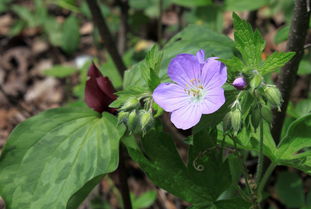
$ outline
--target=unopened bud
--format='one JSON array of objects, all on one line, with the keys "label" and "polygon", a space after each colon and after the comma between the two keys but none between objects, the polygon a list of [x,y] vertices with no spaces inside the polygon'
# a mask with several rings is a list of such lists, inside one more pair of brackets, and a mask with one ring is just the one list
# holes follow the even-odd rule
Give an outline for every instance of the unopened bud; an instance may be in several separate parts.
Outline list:
[{"label": "unopened bud", "polygon": [[136,106],[137,108],[139,104],[139,100],[135,97],[129,97],[131,98],[127,99],[123,106],[119,109],[122,110],[131,110],[136,108]]},{"label": "unopened bud", "polygon": [[137,115],[136,110],[132,110],[134,111],[131,111],[128,117],[127,125],[130,132],[134,132],[138,123],[138,119]]},{"label": "unopened bud", "polygon": [[261,83],[263,78],[262,77],[260,74],[256,74],[251,80],[250,82],[250,86],[252,90],[253,90],[259,87]]},{"label": "unopened bud", "polygon": [[268,101],[272,106],[277,107],[280,111],[280,108],[282,100],[281,94],[279,90],[276,86],[272,85],[267,85],[264,89],[265,94]]},{"label": "unopened bud", "polygon": [[247,83],[244,77],[241,76],[237,78],[233,81],[232,85],[236,88],[236,89],[241,90],[245,89],[247,85]]},{"label": "unopened bud", "polygon": [[125,123],[127,122],[129,115],[129,113],[127,112],[122,111],[118,113],[118,124]]},{"label": "unopened bud", "polygon": [[152,112],[143,110],[140,113],[140,122],[141,128],[143,132],[143,134],[145,134],[147,130],[151,127],[152,127],[153,121],[153,117]]},{"label": "unopened bud", "polygon": [[225,116],[223,120],[223,130],[226,131],[230,130],[231,126],[231,112],[228,112]]},{"label": "unopened bud", "polygon": [[141,110],[140,116],[140,120],[141,128],[143,129],[150,125],[150,122],[151,124],[153,120],[152,113],[149,111],[147,111],[143,110],[142,112]]},{"label": "unopened bud", "polygon": [[231,124],[234,131],[236,134],[239,131],[241,123],[241,111],[238,109],[236,109],[232,111],[231,114]]}]

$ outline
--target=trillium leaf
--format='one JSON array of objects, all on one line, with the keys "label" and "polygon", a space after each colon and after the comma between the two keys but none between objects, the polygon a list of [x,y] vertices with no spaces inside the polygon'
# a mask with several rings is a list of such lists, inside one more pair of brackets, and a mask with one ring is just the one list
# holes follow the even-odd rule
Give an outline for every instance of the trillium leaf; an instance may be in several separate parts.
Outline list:
[{"label": "trillium leaf", "polygon": [[307,149],[311,147],[311,140],[310,142],[311,134],[310,130],[311,126],[311,114],[309,114],[300,118],[299,118],[293,122],[289,127],[286,135],[281,141],[278,151],[277,160],[277,164],[291,166],[301,170],[305,172],[311,176],[311,152]]},{"label": "trillium leaf", "polygon": [[64,209],[75,208],[85,196],[99,180],[101,175],[114,171],[118,164],[119,141],[125,130],[122,126],[117,127],[117,121],[115,117],[105,112],[102,116],[97,113],[88,109],[77,109],[59,108],[49,110],[27,120],[18,125],[11,134],[0,158],[0,195],[2,195],[6,203],[7,209],[21,208],[30,209],[37,208]]}]

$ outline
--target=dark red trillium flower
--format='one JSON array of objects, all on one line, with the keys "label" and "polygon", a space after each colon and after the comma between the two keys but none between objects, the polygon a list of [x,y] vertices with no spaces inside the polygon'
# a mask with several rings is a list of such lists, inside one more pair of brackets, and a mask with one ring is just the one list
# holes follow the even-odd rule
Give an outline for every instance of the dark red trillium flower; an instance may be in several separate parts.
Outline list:
[{"label": "dark red trillium flower", "polygon": [[88,71],[88,77],[89,77],[86,83],[85,94],[85,101],[88,106],[94,110],[100,113],[107,111],[111,113],[115,113],[117,109],[109,108],[109,104],[113,102],[117,97],[114,94],[115,90],[111,82],[108,77],[103,76],[99,70],[94,63],[92,63]]}]

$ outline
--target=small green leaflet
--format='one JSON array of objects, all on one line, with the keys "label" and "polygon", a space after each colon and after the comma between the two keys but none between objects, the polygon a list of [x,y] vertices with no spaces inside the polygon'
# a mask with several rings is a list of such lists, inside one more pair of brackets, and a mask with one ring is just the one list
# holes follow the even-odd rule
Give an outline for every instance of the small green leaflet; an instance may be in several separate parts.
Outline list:
[{"label": "small green leaflet", "polygon": [[295,52],[275,52],[269,56],[259,68],[259,71],[263,74],[272,72],[275,69],[281,67],[285,64],[292,59],[295,54]]},{"label": "small green leaflet", "polygon": [[124,126],[117,126],[117,119],[112,115],[108,113],[99,114],[89,109],[59,108],[46,111],[23,122],[17,126],[11,134],[2,154],[0,158],[0,194],[5,200],[7,209],[23,208],[26,209],[43,208],[56,209],[75,209],[83,199],[91,190],[104,174],[114,171],[117,167],[118,163],[119,149],[119,141],[125,130]]},{"label": "small green leaflet", "polygon": [[247,21],[243,20],[235,13],[233,13],[233,17],[235,46],[239,50],[242,60],[238,57],[234,56],[229,59],[220,59],[229,69],[229,79],[231,79],[241,72],[246,73],[250,71],[256,70],[262,75],[273,72],[276,69],[281,67],[293,58],[296,52],[275,52],[269,56],[268,56],[266,60],[262,60],[261,55],[265,47],[265,42],[258,30],[253,31],[252,27]]},{"label": "small green leaflet", "polygon": [[243,20],[235,13],[233,13],[233,22],[235,33],[234,31],[234,36],[236,47],[241,53],[242,56],[244,61],[248,67],[257,67],[259,64],[261,60],[261,54],[263,50],[265,47],[265,42],[257,29],[254,33],[251,26],[247,21]]}]

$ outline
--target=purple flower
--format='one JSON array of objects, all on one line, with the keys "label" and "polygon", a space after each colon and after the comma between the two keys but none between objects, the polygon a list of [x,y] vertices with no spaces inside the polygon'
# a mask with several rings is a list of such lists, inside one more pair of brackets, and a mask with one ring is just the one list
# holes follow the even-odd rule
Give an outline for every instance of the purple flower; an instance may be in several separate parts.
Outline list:
[{"label": "purple flower", "polygon": [[196,125],[200,120],[202,114],[210,114],[218,110],[223,105],[225,101],[223,85],[227,79],[227,72],[226,67],[224,64],[217,60],[217,57],[212,57],[205,60],[204,50],[200,50],[195,56],[190,54],[180,54],[171,60],[168,67],[168,75],[174,83],[162,83],[153,91],[153,98],[156,103],[166,111],[171,113],[171,121],[178,129],[188,129]]},{"label": "purple flower", "polygon": [[245,89],[247,85],[246,81],[245,81],[244,77],[241,76],[241,77],[236,78],[233,82],[232,84],[236,89],[241,90]]}]

